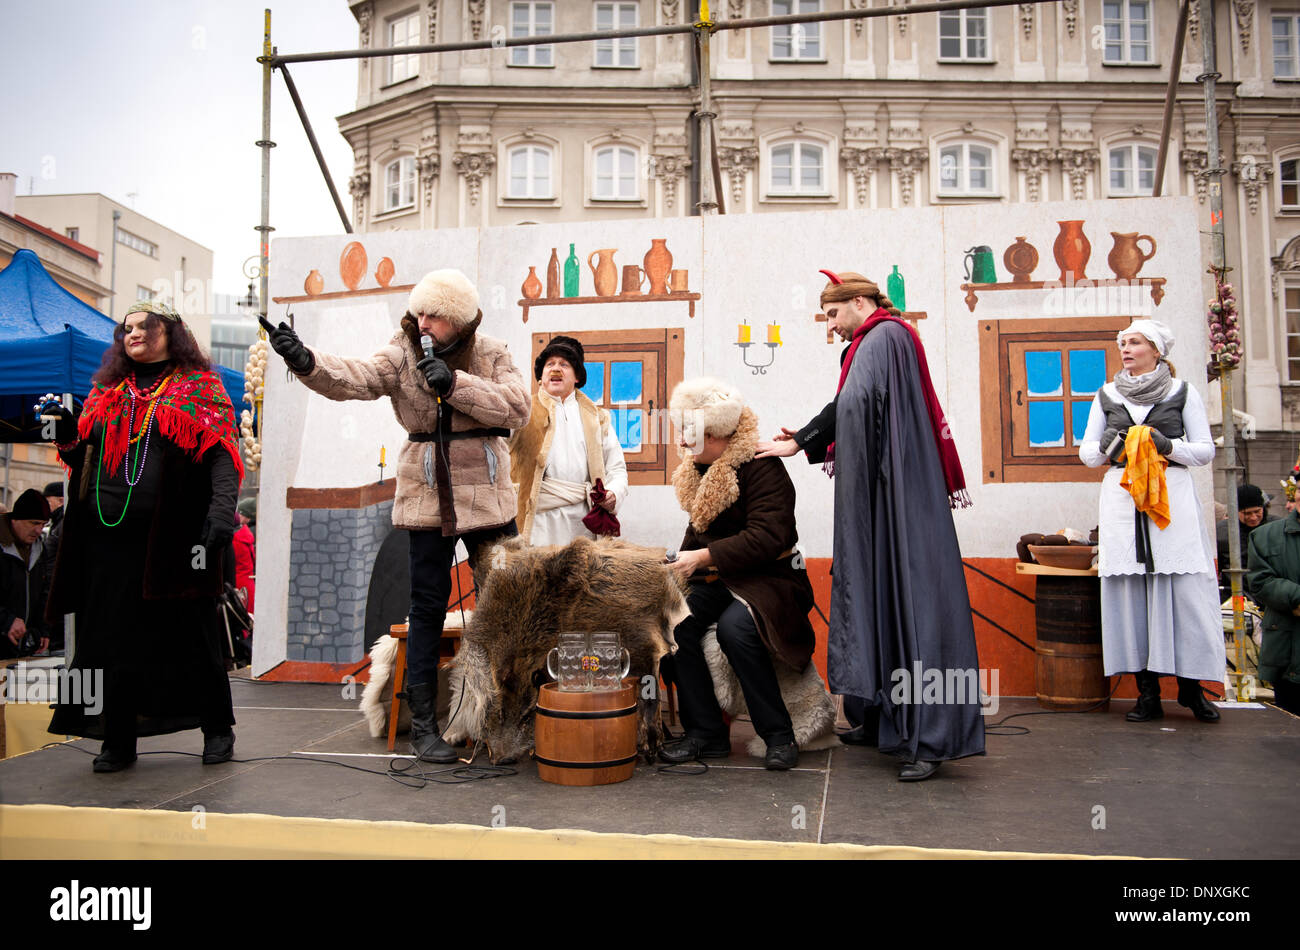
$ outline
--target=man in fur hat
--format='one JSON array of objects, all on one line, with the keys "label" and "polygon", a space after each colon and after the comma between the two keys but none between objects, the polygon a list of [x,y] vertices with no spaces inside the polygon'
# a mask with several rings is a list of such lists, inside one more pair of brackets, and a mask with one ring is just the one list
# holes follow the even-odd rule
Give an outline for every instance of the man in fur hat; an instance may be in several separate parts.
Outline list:
[{"label": "man in fur hat", "polygon": [[29,489],[16,498],[12,512],[0,514],[0,658],[12,658],[46,651],[50,638],[44,619],[45,600],[48,587],[46,565],[43,555],[42,531],[51,515],[49,504],[38,490]]},{"label": "man in fur hat", "polygon": [[[456,543],[463,540],[473,566],[479,553],[503,537],[515,535],[516,502],[506,438],[528,420],[528,389],[502,341],[477,333],[482,318],[477,291],[461,271],[447,269],[428,273],[412,290],[399,332],[370,359],[350,359],[309,350],[284,322],[270,337],[271,344],[308,388],[333,400],[390,398],[397,418],[410,435],[398,454],[393,526],[410,532],[411,605],[409,618],[407,691],[412,714],[411,739],[413,754],[429,762],[453,762],[457,753],[442,740],[436,716],[437,658],[451,585]],[[432,353],[425,355],[421,336],[429,336]]]},{"label": "man in fur hat", "polygon": [[700,642],[714,622],[718,644],[738,677],[756,733],[767,743],[765,767],[781,771],[797,765],[798,753],[790,717],[780,692],[771,654],[800,671],[810,662],[816,638],[807,617],[814,601],[803,560],[795,554],[795,489],[781,461],[755,458],[758,419],[735,388],[710,377],[681,382],[674,390],[669,405],[683,457],[672,478],[679,505],[691,518],[671,569],[689,584],[687,604],[692,614],[675,628],[678,651],[669,664],[679,692],[685,737],[662,750],[660,758],[673,763],[730,755],[730,735],[719,708]]},{"label": "man in fur hat", "polygon": [[[580,340],[559,334],[550,340],[535,360],[534,372],[540,386],[533,398],[529,424],[513,434],[510,441],[511,475],[517,488],[519,507],[517,524],[520,535],[534,546],[567,544],[578,537],[595,537],[583,522],[594,504],[615,515],[627,493],[628,481],[622,448],[611,426],[608,411],[597,407],[580,389],[587,384],[585,354]],[[598,479],[604,491],[597,503],[591,493]]]}]

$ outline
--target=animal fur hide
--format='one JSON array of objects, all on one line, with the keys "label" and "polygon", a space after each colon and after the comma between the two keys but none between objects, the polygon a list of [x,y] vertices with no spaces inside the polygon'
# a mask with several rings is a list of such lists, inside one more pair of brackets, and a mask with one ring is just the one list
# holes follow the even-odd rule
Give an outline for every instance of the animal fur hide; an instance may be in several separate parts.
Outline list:
[{"label": "animal fur hide", "polygon": [[658,670],[660,657],[674,651],[673,628],[688,615],[683,586],[662,563],[664,550],[637,546],[616,539],[579,539],[563,547],[529,547],[517,538],[497,546],[478,560],[482,571],[476,607],[451,670],[451,709],[460,709],[444,731],[445,740],[454,744],[469,738],[483,741],[492,762],[517,760],[533,748],[533,715],[540,687],[547,680],[546,657],[562,631],[617,631],[630,655],[629,675],[651,687],[639,691],[638,748],[651,759],[660,745],[658,717]]},{"label": "animal fur hide", "polygon": [[[374,739],[387,737],[389,713],[392,697],[393,670],[399,642],[396,638],[386,634],[376,640],[370,652],[369,678],[361,697],[359,708],[367,722],[370,734]],[[463,623],[468,623],[473,614],[472,610],[449,612],[443,631],[460,628],[462,623],[461,614],[465,615]],[[398,733],[410,732],[410,711],[408,705],[404,699],[399,706]]]},{"label": "animal fur hide", "polygon": [[[791,718],[797,745],[802,752],[837,747],[840,743],[834,732],[837,713],[835,704],[814,664],[809,663],[801,674],[786,663],[774,658],[773,663],[782,697]],[[741,687],[734,671],[716,641],[715,627],[711,627],[701,642],[720,708],[733,719],[749,715]],[[766,744],[759,736],[753,736],[747,746],[748,754],[762,758],[766,751]]]}]

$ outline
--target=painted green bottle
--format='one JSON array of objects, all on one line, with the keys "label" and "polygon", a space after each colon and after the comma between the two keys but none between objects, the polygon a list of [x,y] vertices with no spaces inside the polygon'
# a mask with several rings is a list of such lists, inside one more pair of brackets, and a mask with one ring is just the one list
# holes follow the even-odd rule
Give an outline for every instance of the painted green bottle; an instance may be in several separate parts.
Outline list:
[{"label": "painted green bottle", "polygon": [[887,294],[894,306],[901,312],[906,310],[905,289],[904,277],[899,273],[898,265],[893,265],[893,270],[887,279]]},{"label": "painted green bottle", "polygon": [[575,250],[575,244],[570,243],[570,254],[564,264],[564,296],[569,297],[579,297],[580,289],[579,285],[580,279],[580,265]]}]

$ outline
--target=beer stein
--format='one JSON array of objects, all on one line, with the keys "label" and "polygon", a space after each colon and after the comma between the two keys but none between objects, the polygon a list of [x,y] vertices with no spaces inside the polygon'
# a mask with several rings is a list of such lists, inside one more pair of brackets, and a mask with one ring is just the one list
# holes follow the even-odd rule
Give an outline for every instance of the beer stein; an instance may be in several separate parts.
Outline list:
[{"label": "beer stein", "polygon": [[593,632],[591,636],[590,654],[591,690],[614,690],[619,689],[630,668],[630,653],[621,646],[618,632]]},{"label": "beer stein", "polygon": [[547,656],[547,671],[557,682],[558,688],[563,691],[587,691],[591,689],[589,668],[591,661],[587,648],[587,636],[580,632],[568,632],[559,634],[559,645],[551,649]]}]

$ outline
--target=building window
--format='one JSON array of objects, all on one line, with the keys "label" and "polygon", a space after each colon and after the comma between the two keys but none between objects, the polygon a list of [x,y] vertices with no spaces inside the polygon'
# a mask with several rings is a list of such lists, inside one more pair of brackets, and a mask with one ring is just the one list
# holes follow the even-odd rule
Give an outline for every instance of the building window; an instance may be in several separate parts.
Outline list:
[{"label": "building window", "polygon": [[[388,20],[388,47],[395,47],[417,45],[419,41],[419,17],[418,12]],[[388,58],[388,84],[396,83],[418,75],[419,54],[393,55]]]},{"label": "building window", "polygon": [[[638,40],[635,36],[596,40],[594,65],[598,67],[619,68],[636,68],[638,64]],[[607,31],[631,29],[639,26],[639,8],[637,3],[595,3],[595,31]]]},{"label": "building window", "polygon": [[940,11],[939,20],[939,59],[956,61],[969,60],[986,61],[990,59],[988,41],[989,23],[987,10]]},{"label": "building window", "polygon": [[1283,307],[1286,332],[1288,376],[1288,382],[1300,384],[1300,284],[1289,284],[1283,286]]},{"label": "building window", "polygon": [[509,179],[507,197],[521,199],[548,199],[553,197],[551,181],[552,157],[551,149],[544,146],[531,145],[511,149],[508,154]]},{"label": "building window", "polygon": [[414,157],[404,156],[387,165],[385,171],[384,205],[383,210],[386,212],[413,205],[415,200],[415,168]]},{"label": "building window", "polygon": [[[583,343],[588,383],[582,390],[597,406],[609,412],[611,426],[623,449],[630,485],[665,485],[678,461],[677,453],[669,450],[675,441],[667,410],[668,395],[683,378],[684,349],[682,329],[647,329],[631,331],[560,331],[574,336]],[[550,334],[533,334],[532,350],[534,362],[550,338]]]},{"label": "building window", "polygon": [[1287,210],[1300,210],[1300,159],[1293,158],[1281,161],[1279,165],[1278,183],[1279,187],[1280,208]]},{"label": "building window", "polygon": [[72,241],[79,241],[79,228],[75,227],[70,227],[65,229],[65,236]]},{"label": "building window", "polygon": [[[823,59],[821,36],[821,24],[816,22],[773,26],[771,30],[771,59],[794,61],[808,60],[819,61]],[[771,16],[781,16],[821,12],[822,5],[820,0],[771,0]]]},{"label": "building window", "polygon": [[137,285],[137,301],[141,301],[152,300],[154,295],[152,289],[143,285]]},{"label": "building window", "polygon": [[795,141],[773,147],[769,154],[769,195],[813,195],[822,196],[826,195],[825,174],[825,149],[820,145]]},{"label": "building window", "polygon": [[1300,79],[1300,14],[1272,17],[1273,61],[1274,79],[1294,80]]},{"label": "building window", "polygon": [[958,143],[944,146],[939,151],[939,195],[991,195],[996,193],[994,168],[993,164],[994,150],[990,147],[969,143]]},{"label": "building window", "polygon": [[214,319],[211,325],[211,359],[222,366],[243,372],[251,345],[257,338],[256,324],[249,321],[241,321],[237,323]]},{"label": "building window", "polygon": [[1104,0],[1103,5],[1103,23],[1105,40],[1103,62],[1107,64],[1144,64],[1152,62],[1151,32],[1151,0]]},{"label": "building window", "polygon": [[1122,368],[1114,335],[1128,325],[1129,317],[1076,318],[1064,319],[980,321],[980,381],[996,380],[996,385],[981,385],[981,405],[984,482],[1098,481],[1105,470],[1088,468],[1076,458],[1096,391]]},{"label": "building window", "polygon": [[134,249],[146,255],[154,258],[158,258],[158,249],[157,245],[131,233],[119,227],[116,231],[116,238],[117,242]]},{"label": "building window", "polygon": [[639,198],[637,176],[638,150],[622,146],[610,146],[597,149],[594,154],[594,179],[593,198],[603,200],[635,200]]},{"label": "building window", "polygon": [[1154,190],[1157,149],[1133,144],[1114,147],[1108,149],[1109,183],[1108,193],[1110,197],[1151,196]]},{"label": "building window", "polygon": [[[510,34],[512,38],[552,35],[554,31],[554,7],[552,2],[513,2],[510,6]],[[547,45],[511,47],[509,65],[531,67],[550,67],[554,65],[553,46]]]}]

